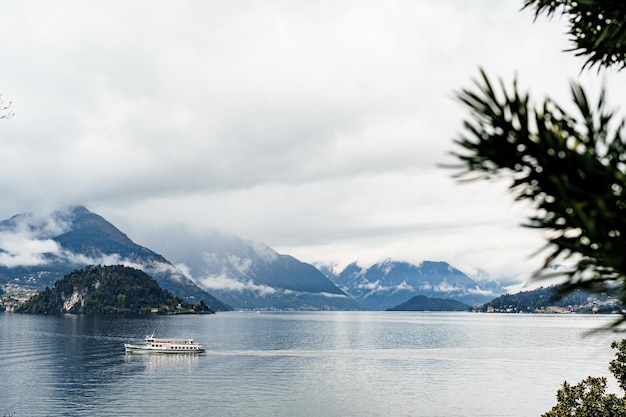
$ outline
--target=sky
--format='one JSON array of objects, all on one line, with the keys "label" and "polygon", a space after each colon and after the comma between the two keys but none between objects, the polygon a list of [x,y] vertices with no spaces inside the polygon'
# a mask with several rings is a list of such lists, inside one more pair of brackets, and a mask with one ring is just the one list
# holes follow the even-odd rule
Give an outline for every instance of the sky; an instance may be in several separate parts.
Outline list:
[{"label": "sky", "polygon": [[532,209],[514,202],[505,182],[461,184],[452,177],[456,171],[447,167],[467,114],[455,98],[455,92],[470,86],[481,68],[510,87],[514,78],[536,103],[548,96],[568,108],[570,82],[576,80],[593,92],[606,85],[610,104],[617,109],[626,87],[615,72],[580,71],[584,60],[564,51],[570,47],[563,17],[535,19],[531,10],[521,10],[524,1],[468,0],[362,0],[102,1],[0,0],[0,91],[15,116],[0,121],[0,218],[79,203],[106,218],[137,243],[167,256],[167,247],[189,248],[216,230],[261,243],[306,262],[333,264],[340,268],[355,260],[365,266],[388,258],[416,263],[426,260],[443,260],[471,275],[492,279],[503,275],[526,280],[543,260],[534,254],[546,242],[541,232],[520,227]]}]

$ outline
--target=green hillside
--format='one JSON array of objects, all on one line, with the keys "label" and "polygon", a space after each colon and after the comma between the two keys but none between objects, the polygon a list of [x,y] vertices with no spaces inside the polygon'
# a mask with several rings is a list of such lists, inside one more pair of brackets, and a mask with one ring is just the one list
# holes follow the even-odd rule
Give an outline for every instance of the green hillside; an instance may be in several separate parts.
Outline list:
[{"label": "green hillside", "polygon": [[115,266],[89,266],[72,272],[56,282],[53,288],[49,287],[20,306],[15,312],[46,314],[80,313],[119,314],[158,312],[163,314],[190,313],[212,313],[211,309],[200,301],[194,305],[190,304],[162,289],[156,281],[141,270],[120,265]]},{"label": "green hillside", "polygon": [[392,308],[387,309],[387,311],[467,311],[472,308],[468,305],[456,300],[451,299],[433,298],[422,295],[418,295],[413,297],[407,301]]}]

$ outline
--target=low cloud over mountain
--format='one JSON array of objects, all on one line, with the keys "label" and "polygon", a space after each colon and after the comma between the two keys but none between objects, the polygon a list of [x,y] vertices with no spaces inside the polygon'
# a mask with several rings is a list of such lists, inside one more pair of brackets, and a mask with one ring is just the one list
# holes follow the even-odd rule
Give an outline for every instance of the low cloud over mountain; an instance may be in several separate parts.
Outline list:
[{"label": "low cloud over mountain", "polygon": [[189,301],[202,300],[215,310],[240,309],[351,310],[382,310],[400,304],[417,295],[439,298],[451,298],[471,305],[482,304],[507,291],[496,282],[477,282],[445,262],[424,262],[419,265],[389,260],[364,268],[353,262],[338,274],[328,268],[312,266],[288,255],[280,254],[262,243],[246,241],[235,236],[216,232],[195,235],[182,229],[162,234],[162,252],[167,253],[168,259],[145,247],[138,245],[105,219],[80,205],[43,215],[21,214],[0,222],[0,282],[14,281],[39,287],[52,286],[54,282],[73,270],[89,265],[124,265],[142,270],[156,279],[163,288]]},{"label": "low cloud over mountain", "polygon": [[248,309],[296,309],[351,310],[359,309],[358,304],[313,266],[299,261],[291,256],[280,254],[262,243],[245,241],[235,236],[214,232],[203,237],[193,239],[195,250],[180,252],[173,256],[180,268],[187,270],[201,287],[235,308]]},{"label": "low cloud over mountain", "polygon": [[46,215],[20,214],[0,222],[0,282],[18,282],[38,287],[51,286],[59,279],[73,270],[89,265],[123,265],[143,270],[154,278],[161,287],[184,299],[191,301],[202,300],[216,310],[229,310],[228,306],[197,286],[193,281],[162,256],[146,248],[136,244],[109,222],[81,206],[74,206],[66,209],[53,212]]},{"label": "low cloud over mountain", "polygon": [[227,310],[231,307],[243,309],[259,309],[354,310],[359,308],[356,302],[311,265],[303,263],[290,256],[279,254],[264,244],[243,241],[237,237],[215,233],[196,240],[189,239],[185,248],[172,251],[177,263],[176,265],[148,248],[138,245],[105,219],[81,206],[75,206],[45,215],[21,214],[0,222],[0,282],[15,281],[40,287],[52,286],[54,282],[73,270],[88,265],[123,265],[143,270],[157,280],[161,286],[174,294],[191,301],[201,299],[215,310]]}]

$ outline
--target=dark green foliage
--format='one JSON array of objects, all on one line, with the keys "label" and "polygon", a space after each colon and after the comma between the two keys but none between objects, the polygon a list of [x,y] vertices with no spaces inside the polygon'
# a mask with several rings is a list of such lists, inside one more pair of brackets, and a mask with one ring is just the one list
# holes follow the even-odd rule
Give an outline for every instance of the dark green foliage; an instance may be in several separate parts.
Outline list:
[{"label": "dark green foliage", "polygon": [[626,67],[626,2],[621,0],[526,0],[524,8],[534,7],[536,16],[545,12],[549,17],[559,10],[569,18],[569,33],[575,46],[571,49],[579,56],[583,56],[587,58],[584,66],[607,66],[617,65],[620,69]]},{"label": "dark green foliage", "polygon": [[547,248],[551,249],[543,267],[547,267],[558,257],[567,257],[576,254],[583,255],[578,267],[567,272],[568,282],[562,288],[565,293],[578,289],[614,295],[622,301],[626,301],[626,247],[624,241],[626,234],[626,142],[622,134],[624,120],[615,120],[614,114],[606,109],[604,91],[595,105],[590,103],[581,86],[572,84],[572,96],[579,113],[578,117],[569,114],[549,99],[534,109],[529,103],[528,95],[520,93],[515,82],[512,92],[507,92],[502,84],[500,93],[496,91],[484,71],[474,90],[462,90],[458,96],[471,112],[471,118],[464,123],[466,133],[456,142],[464,151],[452,153],[463,163],[464,169],[458,177],[487,178],[510,177],[512,181],[510,187],[517,199],[529,201],[536,209],[536,214],[528,219],[527,226],[550,231]]},{"label": "dark green foliage", "polygon": [[624,339],[619,342],[615,341],[611,344],[612,349],[617,349],[616,358],[610,362],[610,366],[609,369],[618,381],[620,388],[624,391],[626,391],[626,339]]},{"label": "dark green foliage", "polygon": [[505,294],[477,308],[478,311],[486,311],[488,307],[491,307],[498,310],[503,310],[510,309],[516,312],[531,312],[555,304],[554,298],[556,291],[556,287],[543,288],[543,287],[536,290],[519,292],[514,294]]},{"label": "dark green foliage", "polygon": [[[557,258],[575,255],[578,266],[565,274],[566,284],[560,287],[563,295],[578,290],[613,295],[626,305],[626,197],[626,140],[623,136],[624,121],[607,108],[603,89],[596,102],[591,102],[581,85],[572,82],[571,91],[576,112],[572,115],[548,98],[537,105],[532,105],[527,93],[518,91],[517,80],[509,92],[501,81],[495,88],[483,70],[481,77],[472,89],[462,89],[457,96],[470,112],[470,118],[464,122],[464,133],[456,142],[462,150],[453,153],[462,163],[459,178],[480,179],[511,178],[510,188],[518,200],[528,201],[535,209],[535,215],[528,218],[527,226],[548,231],[547,255],[544,264],[544,270]],[[585,66],[609,67],[613,65],[626,66],[626,2],[610,0],[525,0],[524,8],[534,8],[537,16],[542,13],[550,15],[560,12],[568,16],[576,53],[588,57]]]},{"label": "dark green foliage", "polygon": [[208,307],[203,301],[199,301],[195,303],[193,307],[194,312],[199,313],[207,312],[211,311],[210,307]]},{"label": "dark green foliage", "polygon": [[[606,393],[607,379],[602,377],[590,377],[574,385],[564,382],[563,386],[557,393],[557,404],[548,412],[543,414],[542,417],[626,417],[626,397],[613,394]],[[615,359],[611,361],[609,369],[618,381],[623,392],[626,387],[626,339],[619,342],[613,342],[611,347],[617,350]]]},{"label": "dark green foliage", "polygon": [[606,378],[590,377],[573,386],[565,382],[557,394],[558,403],[548,412],[542,415],[542,417],[626,417],[626,405],[623,398],[605,392],[607,382]]},{"label": "dark green foliage", "polygon": [[[535,209],[535,215],[529,217],[526,225],[547,231],[549,252],[544,264],[544,270],[558,257],[580,256],[577,266],[565,274],[566,282],[555,294],[561,296],[583,290],[598,294],[615,295],[624,305],[626,300],[626,205],[626,140],[622,135],[624,121],[607,109],[603,89],[596,103],[590,102],[581,86],[575,83],[570,87],[577,114],[571,114],[548,98],[537,106],[531,104],[528,94],[519,92],[516,80],[511,91],[507,91],[501,81],[498,89],[494,88],[485,73],[481,70],[481,79],[475,83],[475,88],[462,90],[457,96],[470,112],[470,119],[464,122],[465,133],[455,142],[464,150],[454,153],[462,163],[461,179],[475,173],[474,179],[511,178],[510,188],[518,200],[530,202]],[[621,69],[626,66],[626,2],[621,0],[525,0],[524,7],[535,7],[536,16],[545,12],[550,16],[559,11],[568,16],[575,54],[586,58],[583,68],[616,66]],[[626,398],[606,393],[606,379],[589,377],[575,386],[564,383],[557,395],[558,404],[543,417],[626,417]],[[612,344],[618,353],[610,368],[624,390],[626,383],[626,342]]]},{"label": "dark green foliage", "polygon": [[[167,291],[161,289],[156,281],[140,270],[124,266],[89,266],[71,273],[55,283],[54,289],[47,288],[39,294],[26,302],[17,310],[18,312],[51,314],[68,313],[141,313],[156,309],[160,312],[212,312],[204,303],[198,303],[194,306],[174,296]],[[79,298],[71,303],[72,297]]]}]

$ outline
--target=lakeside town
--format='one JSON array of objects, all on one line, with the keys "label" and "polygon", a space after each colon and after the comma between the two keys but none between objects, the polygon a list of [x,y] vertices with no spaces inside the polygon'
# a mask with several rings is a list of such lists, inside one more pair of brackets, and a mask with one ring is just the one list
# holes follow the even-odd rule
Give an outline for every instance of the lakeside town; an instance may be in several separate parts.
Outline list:
[{"label": "lakeside town", "polygon": [[12,312],[15,308],[40,292],[35,288],[14,283],[0,284],[0,311]]},{"label": "lakeside town", "polygon": [[613,298],[608,298],[603,300],[595,299],[590,297],[586,303],[576,304],[571,304],[564,306],[552,305],[527,309],[523,309],[513,305],[502,308],[487,306],[483,311],[477,306],[472,310],[476,312],[497,313],[526,313],[549,314],[570,314],[574,313],[581,314],[618,314],[622,312],[622,307],[620,302]]}]

